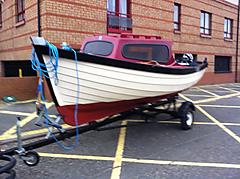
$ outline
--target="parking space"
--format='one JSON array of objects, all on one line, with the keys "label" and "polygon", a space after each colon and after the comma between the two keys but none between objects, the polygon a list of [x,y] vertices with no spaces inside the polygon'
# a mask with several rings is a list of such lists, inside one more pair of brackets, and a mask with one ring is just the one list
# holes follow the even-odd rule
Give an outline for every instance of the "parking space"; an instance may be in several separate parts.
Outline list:
[{"label": "parking space", "polygon": [[[179,126],[179,119],[169,120],[169,116],[161,114],[157,115],[154,123],[147,124],[138,116],[133,116],[120,123],[129,127],[104,131],[92,131],[79,136],[79,143],[72,151],[67,151],[54,144],[37,149],[41,157],[40,163],[34,167],[27,167],[19,159],[15,168],[18,178],[73,178],[124,179],[167,178],[171,179],[176,178],[197,178],[201,179],[210,178],[227,178],[238,179],[240,175],[240,120],[239,116],[240,112],[240,84],[228,84],[194,87],[180,94],[179,102],[186,100],[191,101],[196,105],[195,120],[195,124],[192,130],[182,131]],[[1,125],[0,130],[0,146],[1,150],[17,144],[5,145],[1,145],[5,141],[9,139],[14,139],[16,131],[15,126],[17,116],[22,116],[23,136],[29,136],[44,133],[46,133],[46,129],[38,128],[34,125],[36,117],[34,101],[29,103],[25,104],[0,105],[0,117]],[[56,111],[52,103],[47,103],[51,115],[55,115]],[[76,141],[74,137],[73,139],[64,141],[64,144],[69,145]]]}]

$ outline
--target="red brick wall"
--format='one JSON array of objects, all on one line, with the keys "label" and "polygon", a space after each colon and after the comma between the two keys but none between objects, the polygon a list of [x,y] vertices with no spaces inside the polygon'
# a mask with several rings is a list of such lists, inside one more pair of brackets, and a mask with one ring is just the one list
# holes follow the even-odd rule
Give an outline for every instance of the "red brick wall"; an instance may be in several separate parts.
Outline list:
[{"label": "red brick wall", "polygon": [[[201,83],[215,83],[234,82],[235,64],[236,41],[237,19],[237,6],[221,0],[214,0],[210,1],[206,0],[191,0],[193,1],[185,0],[158,0],[146,1],[132,0],[133,30],[134,33],[159,35],[167,39],[172,39],[174,43],[173,47],[174,53],[190,53],[197,54],[200,60],[207,58],[209,63],[209,67],[207,71],[211,78],[206,78],[201,81]],[[214,55],[227,56],[232,56],[232,73],[228,73],[219,75],[214,73]],[[212,13],[212,36],[209,38],[204,38],[200,36],[200,11],[203,10]],[[174,33],[173,24],[173,2],[181,3],[181,33]],[[224,19],[225,17],[233,19],[234,23],[233,22],[233,41],[225,41],[223,37],[224,33]]]},{"label": "red brick wall", "polygon": [[37,79],[36,77],[23,77],[25,78],[12,77],[6,78],[0,77],[0,99],[2,99],[2,97],[9,95],[14,96],[18,99],[16,100],[22,100],[31,99],[36,97]]},{"label": "red brick wall", "polygon": [[[234,82],[235,60],[236,32],[237,20],[237,6],[227,3],[223,0],[168,0],[131,0],[131,11],[133,22],[133,33],[142,34],[160,35],[164,38],[173,40],[174,44],[173,49],[175,53],[183,53],[188,52],[198,54],[198,58],[201,60],[207,57],[209,61],[209,67],[207,72],[201,83],[213,83]],[[41,0],[41,16],[42,36],[49,40],[50,42],[59,44],[65,40],[75,48],[79,48],[83,39],[94,34],[107,34],[106,4],[107,0],[96,1],[82,0]],[[8,60],[25,60],[30,58],[31,46],[29,39],[30,35],[37,35],[37,7],[36,0],[25,0],[25,24],[20,26],[16,26],[15,7],[15,0],[7,0],[2,4],[3,10],[3,24],[0,30],[0,76],[3,76],[3,69],[1,65],[1,61]],[[218,74],[214,73],[214,55],[221,55],[232,56],[232,73]],[[200,10],[204,10],[212,13],[212,34],[211,38],[206,38],[200,37]],[[181,23],[181,33],[174,33],[173,28],[173,7],[174,2],[180,3],[182,8]],[[234,20],[234,24],[233,41],[228,42],[223,40],[224,20],[224,16]]]}]

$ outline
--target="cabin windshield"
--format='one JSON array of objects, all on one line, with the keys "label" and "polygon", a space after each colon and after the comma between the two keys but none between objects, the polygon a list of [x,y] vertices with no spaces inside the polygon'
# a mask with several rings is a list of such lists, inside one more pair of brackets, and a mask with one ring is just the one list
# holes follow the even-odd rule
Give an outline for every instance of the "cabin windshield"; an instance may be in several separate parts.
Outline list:
[{"label": "cabin windshield", "polygon": [[111,42],[105,41],[93,41],[86,43],[86,45],[84,46],[83,53],[84,53],[96,55],[107,56],[111,54],[113,50],[113,44]]},{"label": "cabin windshield", "polygon": [[169,59],[169,50],[167,46],[166,45],[150,44],[128,44],[123,47],[122,54],[125,58],[140,60],[149,61],[153,60],[158,62],[160,63],[164,63],[164,64],[168,63]]}]

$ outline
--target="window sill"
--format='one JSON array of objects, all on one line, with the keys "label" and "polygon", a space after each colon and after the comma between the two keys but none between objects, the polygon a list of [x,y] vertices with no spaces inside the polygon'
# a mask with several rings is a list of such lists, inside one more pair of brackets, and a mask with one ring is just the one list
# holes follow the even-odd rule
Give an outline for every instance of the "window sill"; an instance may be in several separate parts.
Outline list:
[{"label": "window sill", "polygon": [[179,34],[180,36],[181,32],[180,30],[174,30],[175,35],[176,34]]},{"label": "window sill", "polygon": [[18,22],[15,24],[15,26],[16,28],[21,26],[25,24],[25,20],[23,20]]},{"label": "window sill", "polygon": [[210,35],[204,34],[200,34],[200,37],[205,38],[212,39],[212,36]]},{"label": "window sill", "polygon": [[125,30],[114,28],[108,28],[107,31],[109,33],[120,33],[118,34],[123,33],[132,33],[132,29],[130,30],[131,29]]},{"label": "window sill", "polygon": [[213,72],[216,74],[219,74],[232,73],[232,71],[224,71],[220,72],[221,71],[217,72]]},{"label": "window sill", "polygon": [[228,38],[224,38],[224,41],[229,42],[233,42],[233,39]]}]

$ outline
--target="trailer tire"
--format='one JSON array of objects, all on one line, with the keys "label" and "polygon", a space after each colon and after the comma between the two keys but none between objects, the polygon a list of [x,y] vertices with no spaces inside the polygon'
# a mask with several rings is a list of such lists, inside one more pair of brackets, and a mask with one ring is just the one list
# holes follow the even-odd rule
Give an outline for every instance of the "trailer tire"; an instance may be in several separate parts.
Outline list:
[{"label": "trailer tire", "polygon": [[190,102],[183,102],[181,106],[178,111],[178,112],[180,119],[181,127],[183,130],[187,130],[191,129],[194,121],[194,112],[193,114],[194,109],[195,109],[193,104]]}]

